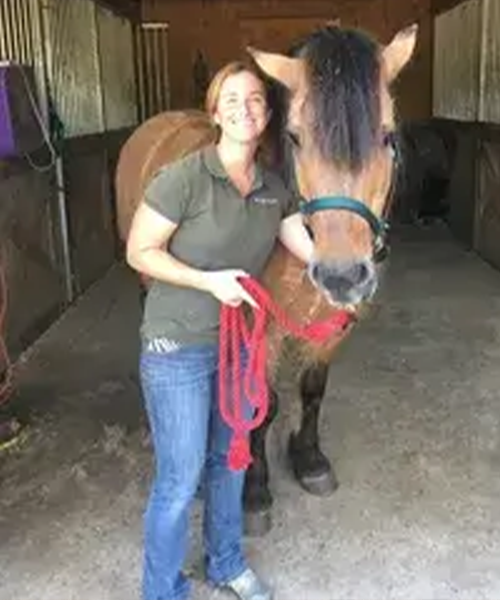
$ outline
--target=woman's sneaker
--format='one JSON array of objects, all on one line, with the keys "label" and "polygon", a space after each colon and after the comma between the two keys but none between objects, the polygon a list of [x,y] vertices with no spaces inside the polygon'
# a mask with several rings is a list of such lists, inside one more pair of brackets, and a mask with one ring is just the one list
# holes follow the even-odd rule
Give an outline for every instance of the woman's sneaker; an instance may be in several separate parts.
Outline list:
[{"label": "woman's sneaker", "polygon": [[0,452],[8,449],[19,441],[22,431],[22,427],[20,423],[17,419],[13,418],[2,418],[0,415]]},{"label": "woman's sneaker", "polygon": [[223,587],[232,591],[236,595],[239,600],[272,600],[273,596],[272,590],[258,578],[254,571],[248,568],[242,574],[226,583]]}]

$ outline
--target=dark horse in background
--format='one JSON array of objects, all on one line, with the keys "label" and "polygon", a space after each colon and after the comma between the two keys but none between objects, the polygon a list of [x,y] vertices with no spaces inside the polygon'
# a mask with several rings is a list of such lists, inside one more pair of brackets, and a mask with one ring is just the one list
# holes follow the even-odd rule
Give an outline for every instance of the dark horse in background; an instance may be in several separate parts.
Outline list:
[{"label": "dark horse in background", "polygon": [[398,145],[402,160],[401,167],[398,171],[394,199],[393,217],[402,223],[425,224],[438,219],[447,221],[450,210],[449,188],[455,162],[458,141],[456,131],[444,120],[439,118],[420,119],[400,123],[398,130]]},{"label": "dark horse in background", "polygon": [[[296,46],[292,57],[249,48],[254,60],[265,74],[279,84],[287,97],[280,138],[287,146],[275,155],[284,159],[304,203],[302,207],[314,244],[314,257],[306,268],[278,243],[262,277],[262,282],[276,301],[296,321],[303,324],[326,318],[337,310],[349,310],[356,318],[375,294],[379,283],[379,259],[385,238],[385,220],[388,215],[396,161],[392,142],[396,126],[390,86],[410,59],[415,46],[417,27],[413,26],[400,31],[388,45],[382,45],[361,31],[329,26],[313,33]],[[140,126],[123,147],[118,163],[116,177],[117,212],[120,235],[125,241],[132,216],[148,182],[161,165],[181,157],[215,140],[216,133],[207,115],[196,111],[161,113]],[[290,438],[289,453],[296,478],[309,493],[324,495],[332,492],[338,486],[330,462],[320,449],[318,426],[320,409],[327,381],[328,367],[336,348],[352,330],[352,326],[320,347],[296,342],[294,370],[302,399],[301,427]],[[252,532],[262,532],[270,526],[272,498],[268,485],[269,475],[266,453],[266,434],[279,406],[275,391],[267,421],[251,435],[254,460],[246,475],[245,504],[248,526]],[[277,366],[285,355],[286,339],[282,332],[271,325],[266,333],[269,350],[268,378],[272,389],[276,388]]]}]

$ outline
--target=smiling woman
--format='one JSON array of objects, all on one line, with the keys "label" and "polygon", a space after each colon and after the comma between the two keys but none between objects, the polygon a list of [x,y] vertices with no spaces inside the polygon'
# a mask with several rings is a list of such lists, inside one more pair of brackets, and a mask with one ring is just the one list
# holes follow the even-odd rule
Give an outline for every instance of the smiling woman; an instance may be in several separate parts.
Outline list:
[{"label": "smiling woman", "polygon": [[[243,471],[235,472],[229,469],[226,459],[232,433],[222,420],[217,394],[219,318],[221,303],[235,307],[245,302],[255,306],[255,301],[239,281],[249,275],[260,278],[279,237],[299,257],[309,260],[313,248],[299,215],[292,215],[294,207],[289,193],[279,178],[264,167],[256,158],[269,118],[266,87],[255,70],[241,63],[230,63],[217,74],[209,87],[206,105],[208,115],[218,130],[216,142],[160,169],[146,188],[132,223],[127,245],[128,263],[152,281],[146,298],[142,330],[141,382],[154,444],[157,469],[146,516],[145,539],[144,599],[187,598],[188,584],[181,571],[186,552],[188,512],[203,471],[205,475],[205,545],[208,578],[217,585],[228,587],[242,600],[269,600],[272,594],[247,565],[241,548]],[[248,416],[252,410],[248,403],[243,410]]]},{"label": "smiling woman", "polygon": [[[223,137],[237,144],[250,145],[253,153],[255,154],[269,119],[266,88],[262,80],[254,69],[242,63],[234,62],[221,69],[216,75],[212,81],[207,92],[206,111],[218,129],[219,139],[219,152],[225,152],[228,147],[232,154],[235,148],[234,144],[227,144]],[[226,156],[226,167],[231,170],[230,175],[233,182],[244,196],[248,193],[251,188],[255,174],[255,168],[241,170],[237,165],[239,161],[237,156]],[[236,162],[236,166],[231,165]]]},{"label": "smiling woman", "polygon": [[269,115],[266,91],[262,80],[253,69],[241,63],[231,63],[221,70],[212,81],[207,93],[206,109],[213,121],[224,134],[241,142],[248,140],[252,140],[257,143],[267,124]]}]

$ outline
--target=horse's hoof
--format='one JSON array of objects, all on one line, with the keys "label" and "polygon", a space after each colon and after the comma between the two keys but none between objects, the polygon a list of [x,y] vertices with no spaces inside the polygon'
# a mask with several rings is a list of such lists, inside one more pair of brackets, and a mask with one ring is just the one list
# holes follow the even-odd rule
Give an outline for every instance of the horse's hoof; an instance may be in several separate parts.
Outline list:
[{"label": "horse's hoof", "polygon": [[317,475],[304,475],[300,476],[296,474],[297,479],[302,488],[310,494],[321,497],[327,497],[332,495],[336,491],[339,486],[338,482],[332,471],[330,471]]},{"label": "horse's hoof", "polygon": [[319,449],[311,448],[307,448],[301,449],[297,443],[297,437],[292,433],[289,439],[289,458],[294,475],[301,487],[310,494],[323,497],[330,496],[336,491],[339,486],[338,481],[332,468],[328,460]]},{"label": "horse's hoof", "polygon": [[270,509],[265,509],[257,511],[248,511],[244,513],[244,532],[247,537],[264,537],[272,528],[272,513]]}]

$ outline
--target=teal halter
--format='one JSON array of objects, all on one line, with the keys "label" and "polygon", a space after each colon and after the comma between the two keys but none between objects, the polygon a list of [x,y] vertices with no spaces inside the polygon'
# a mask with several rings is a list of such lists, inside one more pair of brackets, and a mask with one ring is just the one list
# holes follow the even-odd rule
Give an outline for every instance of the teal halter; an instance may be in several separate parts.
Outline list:
[{"label": "teal halter", "polygon": [[328,210],[344,210],[356,214],[365,220],[369,225],[374,237],[374,252],[375,260],[382,260],[385,256],[387,250],[386,245],[386,239],[389,227],[388,223],[385,219],[377,217],[365,204],[355,199],[344,196],[326,196],[306,201],[301,202],[300,206],[300,210],[303,215],[311,215],[319,211]]},{"label": "teal halter", "polygon": [[349,197],[343,196],[325,196],[306,202],[302,202],[300,206],[300,211],[305,215],[311,215],[318,211],[335,209],[348,211],[356,214],[367,221],[375,237],[383,235],[387,228],[387,224],[385,220],[378,218],[366,205],[359,201]]}]

